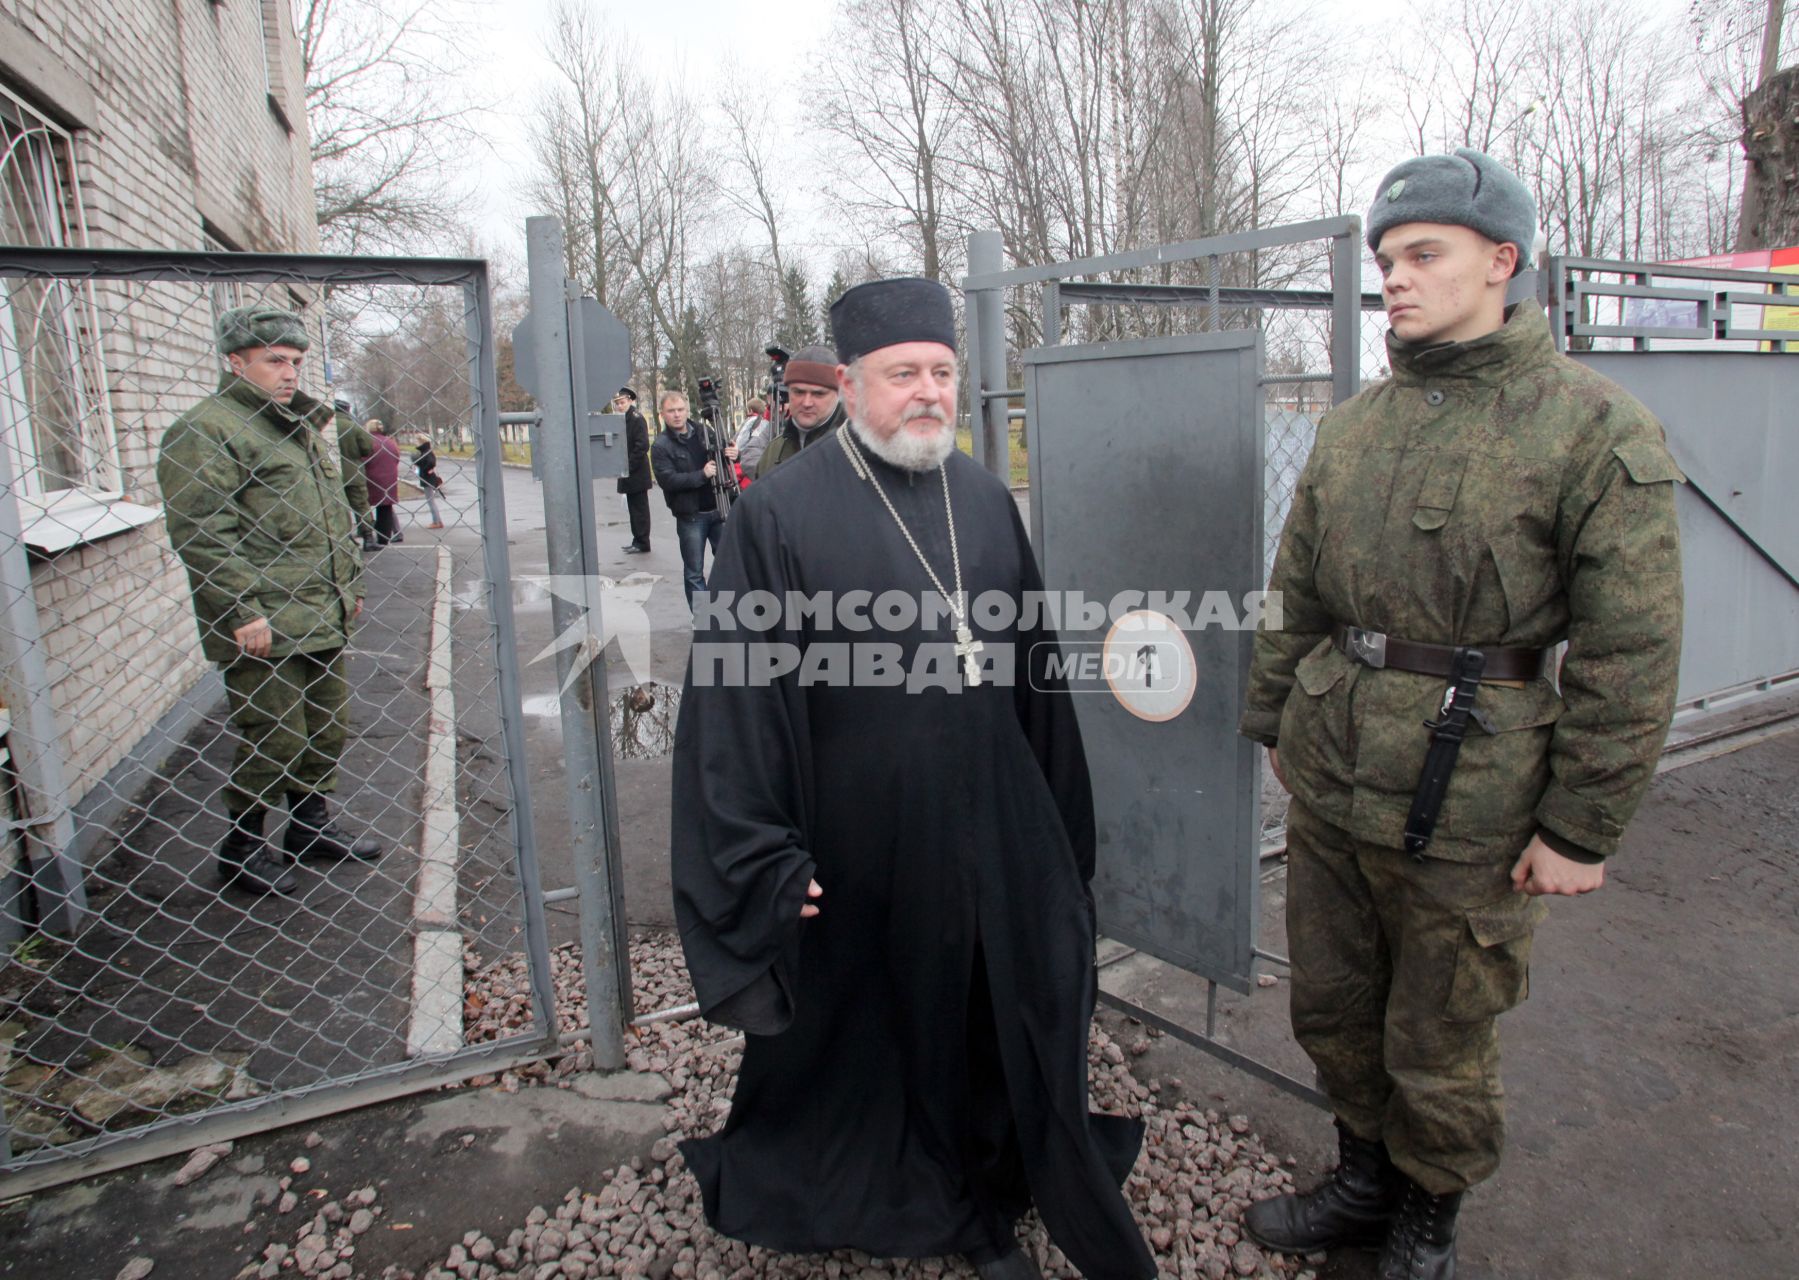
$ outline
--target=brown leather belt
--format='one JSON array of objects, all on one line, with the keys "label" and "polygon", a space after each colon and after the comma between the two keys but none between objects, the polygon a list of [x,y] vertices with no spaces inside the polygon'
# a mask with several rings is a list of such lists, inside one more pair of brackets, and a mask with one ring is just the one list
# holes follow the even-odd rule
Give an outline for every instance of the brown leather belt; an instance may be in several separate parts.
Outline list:
[{"label": "brown leather belt", "polygon": [[[1332,632],[1333,645],[1351,659],[1373,668],[1388,668],[1449,679],[1453,669],[1454,646],[1406,641],[1361,628],[1338,626]],[[1550,650],[1520,647],[1466,646],[1480,648],[1485,657],[1483,680],[1488,682],[1505,681],[1527,682],[1539,678],[1544,672]]]}]

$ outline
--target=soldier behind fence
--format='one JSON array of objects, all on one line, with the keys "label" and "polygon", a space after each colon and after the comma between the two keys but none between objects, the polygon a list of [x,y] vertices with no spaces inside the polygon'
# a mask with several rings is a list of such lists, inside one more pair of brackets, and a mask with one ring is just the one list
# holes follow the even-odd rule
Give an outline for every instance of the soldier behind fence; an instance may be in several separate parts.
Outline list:
[{"label": "soldier behind fence", "polygon": [[[1381,1246],[1382,1280],[1446,1280],[1455,1273],[1455,1224],[1463,1192],[1496,1171],[1504,1133],[1496,1017],[1526,997],[1532,931],[1545,912],[1543,897],[1594,891],[1649,781],[1671,717],[1678,673],[1683,594],[1673,485],[1682,479],[1653,416],[1619,387],[1555,352],[1545,314],[1533,299],[1505,307],[1506,288],[1534,241],[1534,202],[1518,178],[1486,155],[1468,150],[1406,161],[1383,179],[1366,227],[1383,277],[1392,375],[1325,416],[1293,501],[1270,584],[1281,596],[1285,629],[1258,634],[1241,731],[1268,746],[1274,771],[1290,786],[1288,908],[1294,1033],[1315,1064],[1339,1125],[1340,1166],[1317,1191],[1259,1202],[1244,1216],[1247,1233],[1267,1247],[1304,1254],[1359,1242]],[[1558,684],[1550,682],[1549,649],[1568,642]]]},{"label": "soldier behind fence", "polygon": [[[171,542],[187,568],[204,654],[221,665],[239,744],[225,798],[232,825],[218,852],[220,881],[256,892],[291,892],[300,883],[290,863],[298,859],[377,858],[382,850],[373,840],[346,837],[331,821],[325,797],[334,791],[348,721],[343,649],[363,604],[362,568],[341,466],[320,433],[333,410],[297,389],[300,366],[309,341],[299,316],[274,308],[232,308],[218,319],[218,346],[228,365],[218,391],[178,418],[163,439],[157,470]],[[279,853],[263,837],[264,816],[285,794],[290,816]]]},{"label": "soldier behind fence", "polygon": [[365,552],[375,549],[373,534],[373,517],[363,465],[375,449],[373,438],[352,416],[350,401],[340,398],[334,401],[334,415],[346,497],[349,502],[356,520],[356,531]]}]

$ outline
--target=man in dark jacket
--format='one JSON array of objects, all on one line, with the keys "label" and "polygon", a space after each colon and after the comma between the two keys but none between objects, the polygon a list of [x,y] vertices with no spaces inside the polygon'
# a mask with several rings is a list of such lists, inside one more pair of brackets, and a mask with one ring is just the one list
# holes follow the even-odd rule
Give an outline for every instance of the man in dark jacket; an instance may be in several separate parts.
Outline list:
[{"label": "man in dark jacket", "polygon": [[633,388],[626,386],[621,388],[613,402],[613,411],[625,414],[629,472],[616,482],[618,492],[626,497],[632,540],[623,549],[628,554],[644,554],[650,551],[651,520],[648,493],[652,485],[648,424],[637,406],[637,395]]},{"label": "man in dark jacket", "polygon": [[[343,835],[331,821],[325,797],[336,789],[338,764],[348,731],[343,652],[363,602],[362,568],[340,462],[321,434],[333,410],[298,390],[299,369],[309,342],[302,320],[293,313],[259,306],[228,310],[218,320],[218,347],[228,364],[218,392],[177,418],[163,438],[157,468],[170,540],[188,572],[204,655],[221,666],[240,743],[225,796],[232,826],[218,852],[220,880],[254,892],[291,892],[300,883],[288,863],[299,858],[378,858],[379,844]],[[264,815],[285,794],[291,815],[279,854],[263,838]]]},{"label": "man in dark jacket", "polygon": [[846,419],[838,388],[836,356],[828,347],[815,345],[802,348],[788,360],[784,374],[784,385],[787,391],[787,407],[779,433],[762,455],[756,471],[759,480],[802,450],[831,436]]},{"label": "man in dark jacket", "polygon": [[[664,427],[652,449],[654,475],[675,518],[684,571],[684,590],[691,610],[694,592],[705,589],[705,546],[710,543],[715,555],[723,532],[724,514],[718,507],[715,482],[719,464],[712,451],[712,438],[704,423],[695,424],[690,420],[688,399],[676,390],[664,393],[658,408]],[[727,458],[734,461],[735,445],[725,451]]]}]

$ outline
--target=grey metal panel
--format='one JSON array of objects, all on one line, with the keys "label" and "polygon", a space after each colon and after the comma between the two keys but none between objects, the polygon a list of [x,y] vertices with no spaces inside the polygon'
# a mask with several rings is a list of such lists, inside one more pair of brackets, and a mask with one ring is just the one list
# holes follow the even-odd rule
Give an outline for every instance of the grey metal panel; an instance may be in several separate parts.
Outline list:
[{"label": "grey metal panel", "polygon": [[1775,353],[1730,351],[1574,352],[1575,358],[1625,387],[1662,419],[1672,452],[1691,480],[1679,497],[1686,600],[1686,617],[1680,693],[1682,703],[1799,670],[1799,505],[1791,501],[1792,478],[1799,475],[1799,432],[1794,431],[1793,406],[1799,403],[1799,363]]},{"label": "grey metal panel", "polygon": [[[1036,350],[1023,354],[1034,540],[1049,589],[1106,601],[1123,591],[1190,593],[1189,611],[1197,611],[1206,591],[1225,591],[1236,604],[1263,583],[1262,503],[1244,498],[1262,491],[1264,463],[1260,333],[1240,331]],[[1255,748],[1235,731],[1254,636],[1251,631],[1214,627],[1189,632],[1198,683],[1192,702],[1175,718],[1157,723],[1134,717],[1104,688],[1075,695],[1094,785],[1099,835],[1099,869],[1095,887],[1103,933],[1171,963],[1240,990],[1249,989],[1258,906],[1259,789]],[[1065,648],[1104,639],[1063,627]]]}]

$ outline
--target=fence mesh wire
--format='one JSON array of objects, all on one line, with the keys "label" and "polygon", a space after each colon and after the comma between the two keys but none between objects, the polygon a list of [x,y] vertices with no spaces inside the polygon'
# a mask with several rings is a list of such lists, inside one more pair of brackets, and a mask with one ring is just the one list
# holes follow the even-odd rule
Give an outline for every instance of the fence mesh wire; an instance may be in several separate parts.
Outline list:
[{"label": "fence mesh wire", "polygon": [[[182,279],[0,277],[0,697],[4,698],[0,934],[0,1097],[10,1149],[5,1168],[81,1152],[185,1118],[351,1081],[462,1047],[462,959],[525,950],[528,913],[519,888],[512,788],[483,545],[476,374],[488,352],[472,285],[355,282],[244,284],[194,268]],[[301,421],[224,384],[212,334],[221,310],[246,303],[298,309],[310,338],[293,407],[327,406]],[[260,617],[271,625],[269,657],[203,652],[202,624],[213,620],[215,651]],[[351,431],[328,406],[347,395],[353,421],[385,420],[372,463],[344,453]],[[86,892],[73,931],[52,929],[59,872]],[[176,450],[170,427],[202,401],[207,406]],[[378,843],[378,857],[329,857],[364,836]],[[376,509],[359,523],[349,508],[360,478]],[[321,838],[314,797],[323,795],[333,830]],[[430,446],[441,487],[416,463]]]}]

